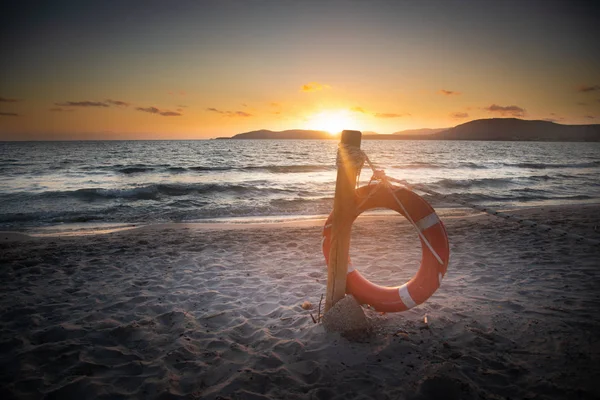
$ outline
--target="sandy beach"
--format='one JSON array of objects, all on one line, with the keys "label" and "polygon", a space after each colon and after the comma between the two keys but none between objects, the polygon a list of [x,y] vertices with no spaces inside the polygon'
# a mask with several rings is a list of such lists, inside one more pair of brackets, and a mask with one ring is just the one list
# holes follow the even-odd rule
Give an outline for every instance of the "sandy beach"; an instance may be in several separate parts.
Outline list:
[{"label": "sandy beach", "polygon": [[[312,322],[321,294],[325,293],[327,275],[320,247],[322,220],[260,225],[192,224],[154,225],[98,235],[33,237],[3,232],[0,238],[0,354],[0,397],[4,399],[177,399],[294,399],[366,398],[388,399],[600,399],[600,293],[599,246],[554,236],[489,216],[456,210],[439,210],[451,243],[451,261],[442,287],[425,303],[409,312],[384,315],[366,310],[375,330],[368,338],[353,342]],[[414,230],[401,218],[360,218],[354,227],[351,254],[355,266],[375,283],[400,286],[418,270],[421,249]],[[519,215],[585,236],[600,238],[600,205],[521,209]],[[300,305],[309,300],[314,308],[306,311]]]}]

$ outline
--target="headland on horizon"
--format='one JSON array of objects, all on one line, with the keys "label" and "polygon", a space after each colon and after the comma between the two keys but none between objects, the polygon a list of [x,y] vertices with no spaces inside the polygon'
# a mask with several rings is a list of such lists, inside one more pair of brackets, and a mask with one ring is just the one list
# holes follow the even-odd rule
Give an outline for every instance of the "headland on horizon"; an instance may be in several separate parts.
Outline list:
[{"label": "headland on horizon", "polygon": [[[475,120],[449,128],[429,129],[431,128],[405,130],[389,134],[378,134],[371,132],[363,134],[363,140],[478,140],[501,141],[555,141],[596,142],[600,141],[600,124],[580,125],[568,125],[542,120],[526,120],[515,118],[492,118]],[[338,139],[339,134],[332,134],[328,131],[295,129],[282,131],[273,131],[265,129],[241,133],[230,137],[220,137],[216,139],[284,139],[325,140]]]}]

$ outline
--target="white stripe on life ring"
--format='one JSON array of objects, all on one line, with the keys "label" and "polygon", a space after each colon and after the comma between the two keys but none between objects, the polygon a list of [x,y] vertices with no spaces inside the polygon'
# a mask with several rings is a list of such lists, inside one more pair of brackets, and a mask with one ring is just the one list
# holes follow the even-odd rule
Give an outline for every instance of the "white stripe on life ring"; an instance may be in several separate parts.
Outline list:
[{"label": "white stripe on life ring", "polygon": [[422,232],[440,222],[439,218],[435,212],[434,212],[416,222],[416,225],[421,232]]},{"label": "white stripe on life ring", "polygon": [[407,308],[410,309],[416,306],[417,305],[409,294],[408,289],[407,283],[405,283],[405,284],[399,287],[398,292],[399,290],[399,295],[402,301]]}]

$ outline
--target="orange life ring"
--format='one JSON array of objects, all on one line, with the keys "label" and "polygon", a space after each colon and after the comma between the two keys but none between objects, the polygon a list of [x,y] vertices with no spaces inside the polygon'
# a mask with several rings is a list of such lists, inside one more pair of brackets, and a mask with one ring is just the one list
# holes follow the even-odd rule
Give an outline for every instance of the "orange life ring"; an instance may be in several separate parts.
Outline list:
[{"label": "orange life ring", "polygon": [[[446,272],[449,260],[449,244],[447,234],[444,226],[432,207],[421,197],[409,190],[401,187],[391,186],[391,191],[385,188],[383,184],[362,186],[356,190],[356,203],[361,204],[354,219],[364,211],[376,208],[386,208],[394,210],[406,217],[405,213],[392,194],[393,192],[422,233],[442,260],[441,265],[422,240],[422,261],[418,272],[407,283],[397,287],[383,287],[370,282],[349,264],[348,269],[346,293],[353,295],[360,304],[369,304],[378,311],[387,312],[395,312],[407,310],[426,301],[439,287]],[[322,247],[326,262],[328,265],[331,242],[332,212],[326,221],[324,226]]]}]

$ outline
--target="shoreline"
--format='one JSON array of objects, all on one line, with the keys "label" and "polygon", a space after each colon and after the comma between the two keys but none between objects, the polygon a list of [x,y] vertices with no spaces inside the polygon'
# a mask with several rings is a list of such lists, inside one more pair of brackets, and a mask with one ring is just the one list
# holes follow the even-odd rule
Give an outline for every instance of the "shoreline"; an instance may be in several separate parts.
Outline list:
[{"label": "shoreline", "polygon": [[[81,223],[65,224],[9,230],[0,230],[0,242],[45,238],[70,237],[105,235],[120,232],[143,230],[156,230],[164,228],[186,228],[198,230],[228,230],[281,228],[322,226],[328,215],[313,215],[305,216],[299,215],[297,216],[248,217],[222,218],[220,223],[217,219],[207,219],[206,221],[176,222],[136,223]],[[600,203],[590,203],[570,204],[533,205],[524,207],[512,208],[497,208],[498,212],[527,216],[538,210],[550,209],[591,208],[600,207]],[[471,218],[485,216],[486,213],[466,207],[434,207],[441,220],[457,218]],[[374,213],[367,213],[359,216],[356,221],[369,220],[384,220],[400,215],[390,210],[378,210]],[[553,223],[550,219],[547,223]]]}]

